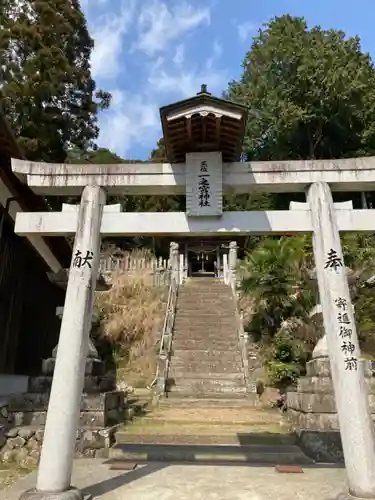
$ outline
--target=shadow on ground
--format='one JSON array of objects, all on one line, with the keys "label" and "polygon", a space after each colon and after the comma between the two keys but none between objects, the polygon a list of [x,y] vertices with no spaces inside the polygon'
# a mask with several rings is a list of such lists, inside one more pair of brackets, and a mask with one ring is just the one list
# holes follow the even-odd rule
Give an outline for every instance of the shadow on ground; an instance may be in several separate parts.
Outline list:
[{"label": "shadow on ground", "polygon": [[85,488],[81,490],[84,495],[91,495],[96,498],[111,492],[133,482],[163,469],[168,466],[168,464],[158,463],[153,463],[151,464],[147,464],[132,471],[128,471],[115,477],[103,481]]}]

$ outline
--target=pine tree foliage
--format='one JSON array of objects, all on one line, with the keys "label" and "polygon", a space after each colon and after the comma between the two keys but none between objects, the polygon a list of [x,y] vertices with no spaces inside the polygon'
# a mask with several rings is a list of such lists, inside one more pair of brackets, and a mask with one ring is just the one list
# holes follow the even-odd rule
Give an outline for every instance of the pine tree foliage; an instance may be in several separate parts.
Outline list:
[{"label": "pine tree foliage", "polygon": [[27,157],[32,160],[60,162],[65,160],[67,149],[73,147],[83,150],[89,149],[98,135],[97,112],[109,106],[111,96],[106,92],[97,90],[90,69],[90,55],[93,48],[93,41],[88,32],[85,19],[78,0],[2,0],[0,11],[0,69],[2,104],[3,110]]},{"label": "pine tree foliage", "polygon": [[358,37],[347,38],[341,30],[323,30],[319,27],[308,28],[305,19],[286,15],[274,19],[260,30],[243,62],[243,73],[240,79],[229,84],[228,98],[249,106],[249,118],[245,144],[246,153],[250,159],[269,160],[341,158],[375,154],[375,70],[369,55],[361,51],[360,41]]}]

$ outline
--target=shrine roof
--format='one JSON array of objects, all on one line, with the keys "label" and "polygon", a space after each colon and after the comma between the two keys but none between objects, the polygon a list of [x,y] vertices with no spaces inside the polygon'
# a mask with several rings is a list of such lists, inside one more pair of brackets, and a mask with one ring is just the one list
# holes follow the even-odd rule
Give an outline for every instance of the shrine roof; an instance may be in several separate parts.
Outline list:
[{"label": "shrine roof", "polygon": [[160,114],[168,161],[172,163],[184,163],[186,153],[195,152],[205,152],[218,151],[222,153],[223,162],[237,162],[240,158],[248,113],[247,107],[233,102],[212,96],[207,90],[206,86],[202,85],[201,91],[195,96],[160,108]]}]

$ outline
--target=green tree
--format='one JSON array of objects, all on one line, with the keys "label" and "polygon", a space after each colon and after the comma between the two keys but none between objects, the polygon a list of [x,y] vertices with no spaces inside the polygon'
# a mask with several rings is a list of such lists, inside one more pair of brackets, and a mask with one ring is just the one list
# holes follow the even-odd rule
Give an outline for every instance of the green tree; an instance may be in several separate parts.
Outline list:
[{"label": "green tree", "polygon": [[164,138],[161,138],[157,143],[156,148],[152,150],[150,156],[150,160],[154,162],[167,162],[168,160],[166,151]]},{"label": "green tree", "polygon": [[271,160],[340,158],[374,154],[375,142],[375,71],[369,55],[361,52],[359,37],[347,38],[342,31],[326,30],[316,27],[309,30],[304,19],[286,15],[274,19],[266,25],[253,40],[252,45],[243,62],[243,74],[238,81],[233,81],[229,86],[228,97],[249,106],[249,117],[245,143],[245,150],[250,159]]},{"label": "green tree", "polygon": [[267,340],[272,337],[279,328],[282,322],[292,316],[305,313],[305,309],[300,307],[301,294],[299,292],[304,282],[304,270],[310,264],[311,254],[309,248],[311,244],[309,237],[301,235],[297,237],[268,238],[259,243],[256,249],[249,253],[242,263],[240,271],[242,292],[251,295],[255,301],[255,312],[250,329],[260,337]]},{"label": "green tree", "polygon": [[66,150],[73,147],[86,152],[98,136],[97,113],[110,105],[110,94],[97,89],[91,75],[89,58],[94,44],[88,33],[85,19],[78,0],[26,0],[22,2],[3,0],[1,8],[0,61],[0,70],[2,101],[4,111],[17,138],[27,157],[32,160],[61,162],[66,160]]}]

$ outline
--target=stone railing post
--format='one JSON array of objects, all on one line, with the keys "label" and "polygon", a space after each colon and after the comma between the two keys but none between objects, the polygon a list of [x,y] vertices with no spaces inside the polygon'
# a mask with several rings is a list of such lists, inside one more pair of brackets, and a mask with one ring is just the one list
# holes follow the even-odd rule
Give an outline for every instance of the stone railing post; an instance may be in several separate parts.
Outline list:
[{"label": "stone railing post", "polygon": [[177,284],[179,284],[179,270],[180,272],[179,265],[179,247],[178,243],[172,242],[170,244],[170,261],[171,275],[171,279],[175,279]]},{"label": "stone railing post", "polygon": [[229,258],[228,260],[229,266],[232,272],[235,272],[237,264],[237,254],[238,248],[236,240],[229,243]]},{"label": "stone railing post", "polygon": [[179,284],[181,285],[186,277],[185,274],[185,269],[184,265],[185,261],[185,257],[184,254],[179,254]]},{"label": "stone railing post", "polygon": [[322,308],[324,328],[326,333],[335,398],[350,495],[360,498],[375,498],[375,434],[369,406],[368,394],[365,382],[364,363],[361,358],[346,272],[330,187],[327,183],[318,182],[311,185],[308,191],[307,198],[311,212],[313,231],[313,246],[320,301]]},{"label": "stone railing post", "polygon": [[230,285],[232,288],[234,293],[236,290],[236,277],[237,257],[238,247],[236,241],[231,241],[229,247],[229,255],[228,262],[230,273]]},{"label": "stone railing post", "polygon": [[223,277],[224,283],[228,285],[230,284],[229,279],[229,269],[228,260],[228,256],[229,255],[225,254],[223,256]]},{"label": "stone railing post", "polygon": [[70,269],[53,379],[50,396],[43,443],[38,473],[36,490],[26,492],[21,496],[22,500],[38,500],[54,498],[58,499],[81,500],[84,495],[78,490],[70,486],[76,433],[79,421],[80,405],[84,381],[85,364],[87,356],[94,294],[99,267],[100,249],[100,231],[106,196],[104,190],[97,186],[86,186],[82,193],[73,252]]}]

